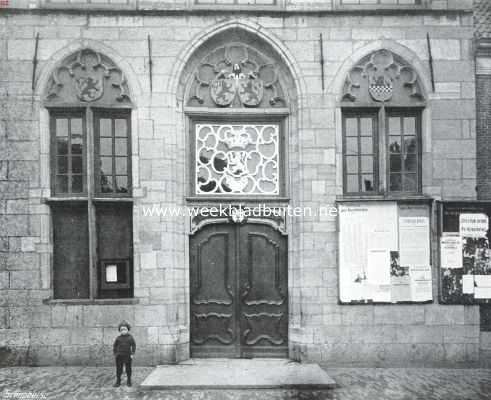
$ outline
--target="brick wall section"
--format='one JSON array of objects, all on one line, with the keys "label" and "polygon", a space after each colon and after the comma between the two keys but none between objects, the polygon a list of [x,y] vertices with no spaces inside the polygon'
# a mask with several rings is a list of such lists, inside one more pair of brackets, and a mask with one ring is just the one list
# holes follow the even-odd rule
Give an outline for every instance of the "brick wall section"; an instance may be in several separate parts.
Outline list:
[{"label": "brick wall section", "polygon": [[477,136],[476,140],[477,146],[477,178],[478,198],[482,200],[489,200],[491,197],[491,164],[489,158],[489,154],[491,154],[491,76],[487,75],[476,75],[476,99],[477,117],[476,132]]},{"label": "brick wall section", "polygon": [[[48,154],[40,114],[39,99],[31,97],[31,72],[35,33],[40,33],[39,72],[57,51],[81,39],[90,39],[123,57],[143,90],[136,111],[138,134],[133,153],[140,184],[135,205],[184,205],[186,164],[184,118],[180,108],[175,107],[176,94],[168,91],[173,67],[191,41],[218,22],[215,15],[103,15],[53,13],[46,15],[31,13],[1,15],[0,20],[1,105],[0,144],[0,227],[0,359],[7,364],[36,364],[85,363],[93,365],[111,364],[111,343],[115,335],[117,322],[123,317],[132,321],[139,344],[138,363],[153,364],[188,357],[188,279],[186,242],[187,226],[183,219],[145,217],[135,212],[135,292],[139,305],[46,305],[41,302],[50,295],[50,265],[49,208],[40,201],[48,192],[45,163]],[[319,15],[249,16],[245,18],[277,38],[292,55],[299,70],[299,87],[304,87],[299,108],[298,128],[291,131],[291,193],[294,206],[323,206],[333,204],[341,189],[336,168],[340,147],[336,142],[336,92],[333,86],[339,69],[354,52],[373,42],[388,38],[420,57],[426,82],[428,78],[426,32],[431,34],[437,92],[428,94],[428,113],[424,141],[424,193],[444,199],[475,199],[475,138],[474,73],[471,50],[472,34],[471,13],[442,15]],[[291,220],[289,237],[291,286],[290,346],[292,358],[341,364],[374,365],[476,365],[479,361],[479,317],[476,307],[427,305],[391,306],[338,306],[337,231],[336,218],[314,217],[301,221]],[[146,35],[153,37],[154,91],[150,97]],[[319,34],[324,36],[326,92],[320,86]],[[220,15],[222,21],[234,16]]]}]

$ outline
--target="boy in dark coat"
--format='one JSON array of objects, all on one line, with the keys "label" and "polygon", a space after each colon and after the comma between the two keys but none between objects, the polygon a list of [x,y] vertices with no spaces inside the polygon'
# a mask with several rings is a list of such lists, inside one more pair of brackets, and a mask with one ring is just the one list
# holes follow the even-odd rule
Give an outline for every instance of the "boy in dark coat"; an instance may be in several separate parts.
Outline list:
[{"label": "boy in dark coat", "polygon": [[120,334],[115,340],[113,347],[113,351],[116,363],[116,371],[117,381],[113,386],[118,388],[121,384],[121,377],[124,363],[127,376],[127,386],[131,386],[131,364],[133,356],[136,350],[136,344],[134,338],[128,333],[131,328],[129,323],[123,320],[118,327]]}]

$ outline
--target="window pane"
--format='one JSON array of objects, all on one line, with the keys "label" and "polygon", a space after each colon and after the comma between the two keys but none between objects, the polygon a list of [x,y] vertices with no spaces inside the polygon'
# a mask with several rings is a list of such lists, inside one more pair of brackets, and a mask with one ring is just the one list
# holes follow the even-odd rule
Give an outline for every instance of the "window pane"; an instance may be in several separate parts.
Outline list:
[{"label": "window pane", "polygon": [[121,193],[127,193],[128,191],[128,178],[125,176],[116,176],[116,192]]},{"label": "window pane", "polygon": [[119,139],[119,138],[115,140],[115,155],[124,156],[125,156],[128,154],[127,143],[127,139]]},{"label": "window pane", "polygon": [[60,174],[64,174],[68,172],[68,157],[62,156],[58,156],[57,159],[57,173]]},{"label": "window pane", "polygon": [[401,172],[401,156],[399,155],[390,155],[390,172]]},{"label": "window pane", "polygon": [[357,155],[358,153],[358,138],[356,137],[347,137],[346,140],[346,154],[349,155]]},{"label": "window pane", "polygon": [[399,135],[401,134],[400,127],[401,122],[399,117],[390,117],[389,120],[389,134],[392,135]]},{"label": "window pane", "polygon": [[72,134],[71,141],[71,150],[72,154],[82,154],[83,142],[82,136],[80,135],[73,136]]},{"label": "window pane", "polygon": [[63,155],[64,154],[68,154],[68,139],[66,138],[57,138],[57,154]]},{"label": "window pane", "polygon": [[121,175],[126,175],[127,173],[127,158],[125,157],[116,157],[116,174]]},{"label": "window pane", "polygon": [[357,123],[357,119],[355,118],[346,118],[345,121],[345,127],[346,133],[345,131],[346,136],[358,136]]},{"label": "window pane", "polygon": [[402,189],[401,174],[390,174],[390,191],[401,191]]},{"label": "window pane", "polygon": [[64,118],[57,118],[56,121],[56,136],[60,137],[68,137],[68,120]]},{"label": "window pane", "polygon": [[406,172],[413,172],[413,173],[417,172],[417,155],[415,154],[408,154],[410,155],[406,155],[404,163],[404,168]]},{"label": "window pane", "polygon": [[82,193],[83,191],[82,175],[73,175],[72,178],[72,193]]},{"label": "window pane", "polygon": [[347,175],[347,180],[346,178],[347,186],[346,191],[350,193],[354,193],[359,192],[359,186],[358,179],[358,175]]},{"label": "window pane", "polygon": [[374,191],[374,185],[373,174],[366,174],[362,175],[362,191],[365,192],[369,192]]},{"label": "window pane", "polygon": [[128,136],[127,131],[127,121],[124,119],[116,119],[115,122],[115,136],[126,137]]},{"label": "window pane", "polygon": [[361,145],[361,154],[373,154],[373,142],[372,137],[362,137],[361,139],[360,137]]},{"label": "window pane", "polygon": [[72,118],[71,121],[71,133],[72,137],[76,135],[81,136],[82,134],[82,119],[80,118]]},{"label": "window pane", "polygon": [[403,122],[404,126],[404,134],[407,135],[415,135],[416,133],[416,118],[414,117],[405,117]]},{"label": "window pane", "polygon": [[360,118],[360,135],[363,136],[371,136],[373,135],[372,118]]},{"label": "window pane", "polygon": [[392,153],[401,153],[401,138],[398,136],[390,136],[389,139],[389,152]]},{"label": "window pane", "polygon": [[404,139],[405,153],[416,153],[417,151],[417,145],[416,138],[414,137],[405,137]]},{"label": "window pane", "polygon": [[73,156],[72,159],[72,173],[82,173],[82,157],[78,156]]},{"label": "window pane", "polygon": [[56,178],[56,193],[68,193],[68,176],[64,175],[57,175]]},{"label": "window pane", "polygon": [[347,156],[346,159],[346,165],[347,173],[358,173],[358,156]]},{"label": "window pane", "polygon": [[112,120],[110,119],[103,118],[101,119],[100,120],[100,136],[111,137],[112,135],[112,123],[111,125]]},{"label": "window pane", "polygon": [[113,172],[112,167],[112,157],[101,157],[101,174],[108,175],[108,176],[112,175]]},{"label": "window pane", "polygon": [[100,155],[107,155],[111,156],[113,154],[112,151],[112,141],[114,141],[110,138],[101,138],[100,141]]},{"label": "window pane", "polygon": [[365,173],[373,173],[373,166],[374,162],[373,160],[373,156],[362,156],[361,158],[361,162],[362,172]]},{"label": "window pane", "polygon": [[416,192],[417,190],[417,181],[416,174],[406,174],[403,176],[404,180],[404,185],[403,190],[405,191],[412,192]]}]

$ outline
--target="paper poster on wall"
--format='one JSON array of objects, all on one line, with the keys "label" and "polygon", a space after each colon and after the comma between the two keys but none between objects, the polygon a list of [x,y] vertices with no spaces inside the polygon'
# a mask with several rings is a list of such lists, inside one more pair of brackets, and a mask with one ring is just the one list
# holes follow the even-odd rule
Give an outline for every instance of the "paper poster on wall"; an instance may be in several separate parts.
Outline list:
[{"label": "paper poster on wall", "polygon": [[481,238],[486,237],[489,226],[488,216],[482,213],[461,213],[459,217],[460,233],[461,237],[466,237]]},{"label": "paper poster on wall", "polygon": [[404,302],[432,300],[431,275],[412,279],[410,268],[418,265],[429,266],[430,261],[429,238],[429,210],[427,205],[406,205],[402,207],[395,202],[371,202],[362,204],[358,203],[343,204],[339,206],[339,253],[340,301],[345,302]]},{"label": "paper poster on wall", "polygon": [[432,290],[431,267],[429,266],[410,266],[410,270],[409,273],[411,281],[411,296],[413,301],[424,301],[432,299]]},{"label": "paper poster on wall", "polygon": [[440,248],[441,254],[440,263],[442,268],[462,268],[462,264],[463,259],[462,252],[462,239],[459,233],[452,232],[454,233],[444,233],[440,240]]},{"label": "paper poster on wall", "polygon": [[474,275],[463,275],[462,280],[462,289],[463,293],[468,294],[474,294]]}]

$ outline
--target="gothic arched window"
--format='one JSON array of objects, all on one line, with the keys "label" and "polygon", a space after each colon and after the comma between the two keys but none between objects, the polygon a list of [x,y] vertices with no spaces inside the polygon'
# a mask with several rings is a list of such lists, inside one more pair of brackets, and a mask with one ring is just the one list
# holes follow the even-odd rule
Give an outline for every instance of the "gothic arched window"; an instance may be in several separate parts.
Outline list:
[{"label": "gothic arched window", "polygon": [[421,117],[425,102],[420,80],[414,69],[401,58],[388,50],[383,49],[369,54],[353,67],[345,80],[342,100],[344,193],[348,195],[393,194],[401,193],[408,194],[417,194],[422,192],[422,160]]},{"label": "gothic arched window", "polygon": [[51,196],[49,200],[53,224],[53,289],[55,299],[125,298],[133,296],[132,257],[132,224],[131,135],[131,103],[124,74],[109,58],[90,49],[83,49],[65,58],[51,74],[44,99],[44,106],[49,110],[50,126]]}]

